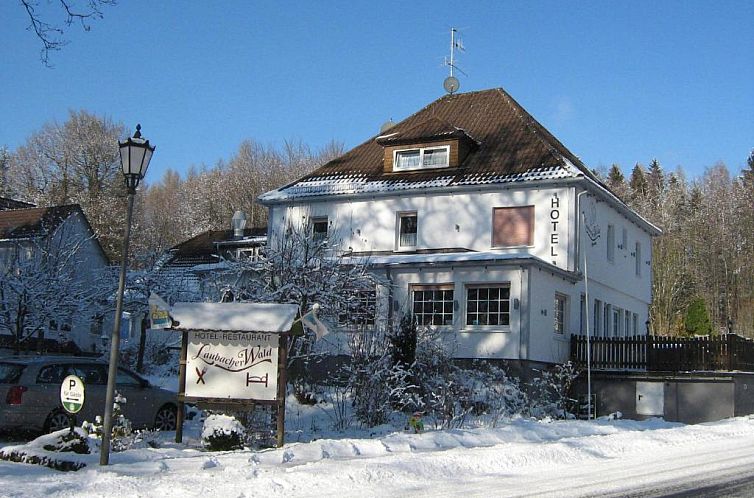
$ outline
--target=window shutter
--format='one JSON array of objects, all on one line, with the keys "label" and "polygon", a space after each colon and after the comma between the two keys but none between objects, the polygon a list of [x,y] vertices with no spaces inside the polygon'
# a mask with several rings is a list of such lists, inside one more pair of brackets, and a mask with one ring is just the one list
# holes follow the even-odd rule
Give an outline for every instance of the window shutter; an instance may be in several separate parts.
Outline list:
[{"label": "window shutter", "polygon": [[493,247],[504,247],[527,246],[533,245],[534,211],[534,206],[525,206],[521,207],[514,207],[494,208],[493,215],[493,232],[492,243]]}]

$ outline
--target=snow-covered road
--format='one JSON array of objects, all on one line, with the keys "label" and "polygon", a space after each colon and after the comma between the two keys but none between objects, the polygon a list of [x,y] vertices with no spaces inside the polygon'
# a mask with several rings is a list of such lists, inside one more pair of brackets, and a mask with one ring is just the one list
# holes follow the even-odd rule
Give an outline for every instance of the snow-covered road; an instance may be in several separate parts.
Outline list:
[{"label": "snow-covered road", "polygon": [[699,488],[750,474],[754,466],[754,420],[747,417],[700,425],[686,426],[656,421],[541,422],[518,420],[495,429],[452,430],[415,434],[395,433],[372,439],[323,439],[307,443],[288,443],[284,448],[257,452],[208,453],[169,444],[160,449],[131,450],[113,455],[114,464],[104,470],[96,465],[96,455],[83,457],[90,466],[76,473],[61,473],[33,466],[0,462],[0,488],[2,496],[95,496],[99,497],[142,496],[176,497],[199,496],[228,497],[253,496],[595,496],[655,496]]}]

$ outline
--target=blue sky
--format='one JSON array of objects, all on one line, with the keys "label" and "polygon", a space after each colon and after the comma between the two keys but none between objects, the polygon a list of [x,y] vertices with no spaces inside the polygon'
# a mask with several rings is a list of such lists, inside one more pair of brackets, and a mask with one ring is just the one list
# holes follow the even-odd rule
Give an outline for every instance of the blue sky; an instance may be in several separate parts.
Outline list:
[{"label": "blue sky", "polygon": [[156,182],[168,167],[182,172],[190,165],[211,164],[230,157],[246,137],[271,145],[286,139],[301,140],[316,148],[334,139],[350,148],[375,135],[384,120],[401,120],[443,94],[442,82],[448,71],[441,63],[449,51],[449,28],[460,27],[466,51],[458,62],[468,76],[459,76],[462,92],[502,86],[591,168],[619,163],[627,174],[637,161],[646,164],[655,156],[667,171],[681,164],[691,177],[722,160],[734,172],[741,170],[754,141],[754,1],[461,2],[350,2],[164,1],[121,0],[86,32],[73,27],[65,32],[70,44],[50,56],[55,69],[46,69],[39,61],[40,42],[27,30],[26,14],[15,0],[0,1],[0,75],[0,144],[13,149],[49,120],[64,121],[69,109],[85,109],[124,123],[130,130],[140,121],[145,136],[158,146],[147,179]]}]

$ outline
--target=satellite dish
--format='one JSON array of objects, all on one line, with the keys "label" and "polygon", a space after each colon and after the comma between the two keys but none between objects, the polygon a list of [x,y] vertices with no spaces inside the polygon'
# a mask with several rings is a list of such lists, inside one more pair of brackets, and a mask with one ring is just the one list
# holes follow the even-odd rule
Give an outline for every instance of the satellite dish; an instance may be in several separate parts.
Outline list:
[{"label": "satellite dish", "polygon": [[443,85],[444,89],[450,94],[455,93],[459,89],[460,85],[459,80],[453,76],[449,76],[444,80]]},{"label": "satellite dish", "polygon": [[380,129],[380,134],[384,133],[396,125],[392,118],[390,119],[381,125]]}]

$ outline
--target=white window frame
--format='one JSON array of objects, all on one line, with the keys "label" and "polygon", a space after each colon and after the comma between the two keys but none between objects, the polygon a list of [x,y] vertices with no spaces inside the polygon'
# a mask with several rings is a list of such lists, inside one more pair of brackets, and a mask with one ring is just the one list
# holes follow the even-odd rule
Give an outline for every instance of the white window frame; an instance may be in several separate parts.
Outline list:
[{"label": "white window frame", "polygon": [[[316,241],[321,241],[327,239],[329,232],[330,227],[329,220],[328,216],[319,216],[317,217],[312,217],[311,221],[312,239]],[[319,232],[315,231],[315,226],[324,224],[325,228],[325,232]]]},{"label": "white window frame", "polygon": [[[393,151],[393,171],[408,171],[426,169],[444,168],[449,167],[450,153],[450,145],[441,145],[439,146],[419,147],[415,147],[404,149],[398,149]],[[426,151],[431,151],[433,150],[444,150],[446,154],[446,160],[445,164],[439,165],[434,164],[430,165],[424,165],[424,156]],[[399,167],[398,156],[403,153],[414,152],[419,151],[419,162],[418,166],[406,167]]]},{"label": "white window frame", "polygon": [[[396,248],[398,251],[405,250],[415,250],[418,244],[418,213],[415,211],[397,212],[396,235]],[[401,239],[401,230],[404,217],[405,218],[410,218],[412,217],[416,218],[416,226],[415,228],[413,245],[409,244],[403,245]]]},{"label": "white window frame", "polygon": [[[410,284],[411,306],[411,312],[418,325],[437,327],[452,327],[455,320],[455,293],[454,286],[451,282],[450,284]],[[441,292],[445,296],[444,292],[450,292],[449,299],[429,300],[424,300],[419,302],[426,303],[439,303],[443,309],[438,313],[421,311],[417,312],[416,295],[417,292]],[[450,313],[446,312],[445,308],[448,303],[450,304]],[[439,323],[436,323],[436,317],[440,318]],[[425,319],[429,316],[429,320]]]},{"label": "white window frame", "polygon": [[338,315],[338,324],[340,327],[353,329],[358,328],[372,329],[375,325],[377,320],[377,303],[378,295],[376,287],[372,287],[361,289],[352,289],[348,299],[343,303],[344,307]]},{"label": "white window frame", "polygon": [[568,303],[568,296],[560,293],[555,293],[554,298],[553,323],[553,329],[554,333],[560,336],[564,336],[567,321]]},{"label": "white window frame", "polygon": [[[510,282],[484,282],[486,283],[466,284],[464,290],[464,309],[463,320],[464,328],[471,330],[482,331],[510,331],[512,317],[513,301],[511,294],[511,286]],[[469,314],[472,313],[479,315],[479,304],[483,300],[476,298],[477,307],[477,311],[470,311],[469,300],[469,292],[472,290],[489,290],[491,289],[507,289],[508,293],[507,299],[499,298],[495,301],[498,306],[498,310],[490,312],[489,309],[491,300],[487,298],[486,303],[487,311],[485,312],[488,317],[494,313],[498,318],[498,324],[491,324],[469,323]],[[507,315],[508,323],[501,323],[503,315]],[[501,309],[500,306],[507,301],[507,309]]]}]

